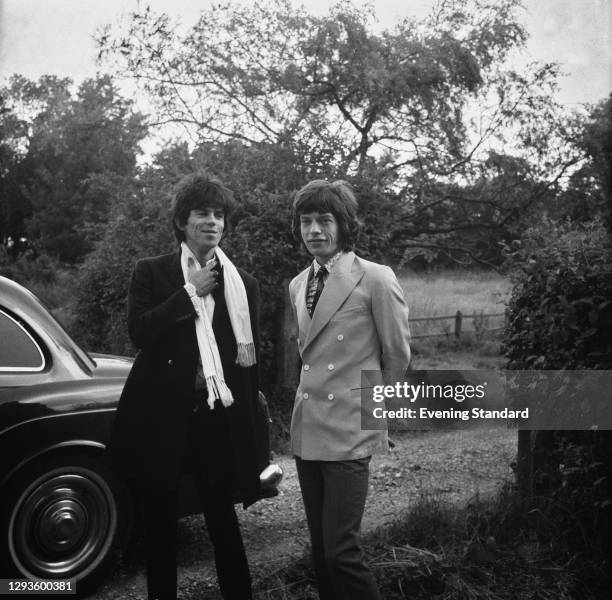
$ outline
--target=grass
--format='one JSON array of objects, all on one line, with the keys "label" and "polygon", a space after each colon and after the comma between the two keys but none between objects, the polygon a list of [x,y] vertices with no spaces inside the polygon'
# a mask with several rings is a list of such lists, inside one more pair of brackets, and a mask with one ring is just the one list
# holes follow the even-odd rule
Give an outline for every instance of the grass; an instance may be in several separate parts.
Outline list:
[{"label": "grass", "polygon": [[[607,597],[609,580],[608,566],[603,557],[582,555],[550,535],[546,514],[533,508],[538,500],[520,498],[508,485],[496,496],[486,500],[476,497],[464,508],[442,503],[435,498],[425,496],[390,526],[364,537],[364,545],[369,563],[373,569],[383,598],[387,600],[411,599],[419,600],[596,600]],[[281,569],[261,570],[256,575],[256,598],[270,600],[317,599],[309,558],[306,554]]]},{"label": "grass", "polygon": [[411,369],[418,370],[440,369],[445,370],[468,370],[472,369],[483,370],[504,368],[506,360],[501,354],[501,331],[495,331],[478,333],[472,332],[464,333],[460,340],[452,336],[437,336],[418,338],[411,341],[412,360]]},{"label": "grass", "polygon": [[400,275],[399,280],[408,303],[411,319],[416,319],[446,316],[451,318],[441,321],[411,322],[412,335],[416,338],[421,335],[431,333],[450,336],[454,330],[454,317],[459,310],[464,317],[462,330],[467,331],[477,331],[498,328],[503,324],[503,317],[487,317],[486,315],[503,313],[511,290],[510,282],[499,274],[492,272],[440,271],[426,274],[406,273]]},{"label": "grass", "polygon": [[409,305],[411,318],[430,317],[445,315],[454,315],[458,309],[468,315],[475,311],[487,314],[503,312],[505,304],[509,297],[511,285],[508,279],[494,272],[441,271],[421,274],[411,273],[400,274],[399,280]]}]

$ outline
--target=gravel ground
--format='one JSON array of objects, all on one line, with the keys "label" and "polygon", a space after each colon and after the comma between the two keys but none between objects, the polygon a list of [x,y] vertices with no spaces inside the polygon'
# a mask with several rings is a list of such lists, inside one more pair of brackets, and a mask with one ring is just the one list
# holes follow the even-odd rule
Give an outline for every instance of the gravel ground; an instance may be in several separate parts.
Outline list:
[{"label": "gravel ground", "polygon": [[[516,450],[516,431],[498,427],[485,429],[415,433],[408,432],[392,435],[395,446],[388,454],[374,457],[371,464],[370,490],[363,523],[364,533],[389,524],[423,496],[435,497],[444,501],[463,504],[477,494],[484,495],[494,492],[502,482],[511,477],[510,462],[514,459]],[[255,580],[260,569],[269,575],[277,565],[279,570],[290,560],[299,557],[308,551],[308,533],[293,460],[286,455],[275,459],[285,471],[279,497],[260,501],[246,511],[238,509],[244,541]],[[211,548],[201,516],[192,516],[179,521],[179,597],[183,600],[211,600],[220,598],[217,589]],[[101,600],[132,600],[146,597],[142,550],[138,548],[128,564],[117,565],[106,582],[89,598]]]}]

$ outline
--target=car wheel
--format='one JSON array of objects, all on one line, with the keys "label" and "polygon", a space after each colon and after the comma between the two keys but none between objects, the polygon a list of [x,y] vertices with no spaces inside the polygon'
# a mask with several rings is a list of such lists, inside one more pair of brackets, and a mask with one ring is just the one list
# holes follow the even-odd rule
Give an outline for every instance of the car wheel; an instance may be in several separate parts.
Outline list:
[{"label": "car wheel", "polygon": [[128,494],[101,460],[85,454],[73,455],[54,455],[26,466],[14,481],[2,503],[3,523],[6,545],[3,549],[15,571],[23,578],[40,578],[75,579],[78,593],[87,590],[97,583],[107,564],[114,548],[126,541],[131,524],[131,505]]}]

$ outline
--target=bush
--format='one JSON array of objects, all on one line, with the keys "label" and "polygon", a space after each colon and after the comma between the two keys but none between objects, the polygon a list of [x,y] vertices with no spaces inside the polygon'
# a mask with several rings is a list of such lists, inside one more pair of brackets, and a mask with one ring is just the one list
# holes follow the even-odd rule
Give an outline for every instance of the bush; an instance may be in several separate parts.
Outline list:
[{"label": "bush", "polygon": [[136,261],[145,256],[152,256],[171,251],[176,246],[167,215],[167,201],[162,189],[143,187],[143,191],[122,204],[120,212],[106,226],[100,242],[84,262],[79,271],[79,284],[76,295],[76,312],[75,337],[87,350],[129,355],[135,354],[128,336],[126,315],[128,285]]},{"label": "bush", "polygon": [[[387,600],[411,598],[415,600],[514,600],[518,599],[567,600],[594,600],[606,597],[608,575],[601,565],[574,555],[566,548],[551,543],[551,522],[538,499],[524,499],[505,486],[497,495],[484,499],[475,496],[465,508],[443,503],[438,498],[423,497],[390,524],[364,536],[364,550],[375,575],[382,596]],[[264,566],[256,583],[256,590],[261,598],[291,600],[316,598],[314,575],[309,555],[303,555],[279,570],[278,565]]]},{"label": "bush", "polygon": [[[569,222],[558,224],[547,220],[525,232],[523,239],[508,253],[509,261],[514,270],[514,286],[509,304],[504,339],[504,349],[510,369],[546,369],[550,370],[577,369],[612,369],[612,275],[609,234],[601,222],[595,221],[576,227]],[[611,533],[612,495],[609,476],[612,451],[612,432],[570,431],[538,431],[518,434],[529,437],[525,452],[519,458],[519,475],[524,489],[545,499],[540,509],[550,520],[554,543],[568,545],[576,551],[605,556]],[[521,464],[532,465],[528,472],[522,470]]]},{"label": "bush", "polygon": [[76,286],[77,275],[74,269],[45,254],[24,254],[14,258],[7,254],[3,246],[0,246],[0,274],[18,283],[26,288],[39,298],[46,306],[57,320],[71,333],[73,329],[73,320],[74,290]]},{"label": "bush", "polygon": [[612,265],[610,261],[611,244],[608,233],[599,220],[575,229],[569,222],[561,225],[545,220],[541,225],[528,230],[520,243],[508,253],[509,264],[513,269],[514,286],[508,308],[504,338],[504,348],[510,369],[612,369]]}]

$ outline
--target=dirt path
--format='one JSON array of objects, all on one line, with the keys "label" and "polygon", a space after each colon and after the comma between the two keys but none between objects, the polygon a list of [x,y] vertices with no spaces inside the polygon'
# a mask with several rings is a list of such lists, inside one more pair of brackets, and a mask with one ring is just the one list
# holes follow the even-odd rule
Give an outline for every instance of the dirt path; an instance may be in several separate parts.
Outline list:
[{"label": "dirt path", "polygon": [[[396,445],[387,455],[374,457],[371,464],[370,491],[363,524],[364,533],[390,523],[422,496],[430,496],[449,502],[465,503],[476,494],[484,495],[496,490],[502,482],[511,476],[510,464],[516,452],[516,431],[498,428],[464,431],[445,431],[425,433],[405,433],[392,436]],[[308,549],[308,533],[293,460],[286,455],[276,459],[286,472],[278,498],[260,501],[246,511],[238,511],[250,564],[255,578],[263,565],[268,573],[278,564],[279,569],[291,559],[299,557]],[[179,597],[184,600],[218,599],[211,546],[205,534],[202,516],[193,516],[179,522]],[[116,569],[109,581],[90,597],[101,600],[132,600],[146,597],[143,560],[137,557],[129,568]]]}]

